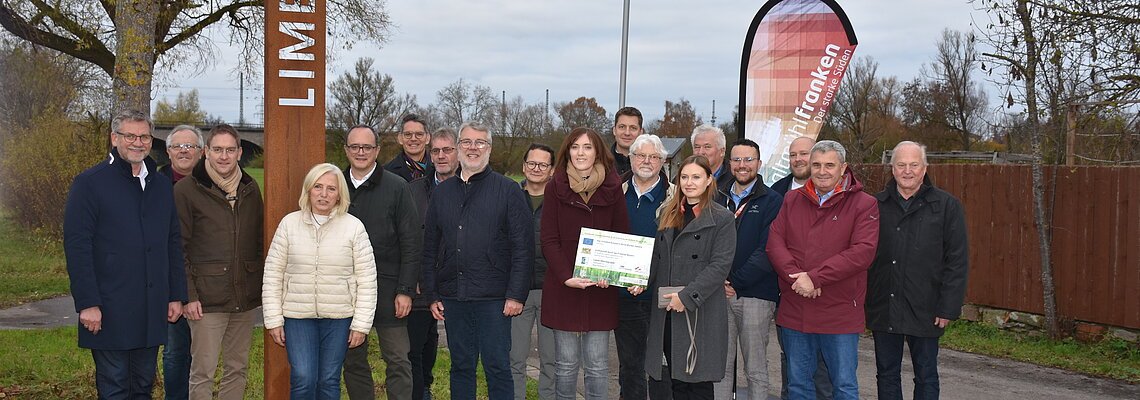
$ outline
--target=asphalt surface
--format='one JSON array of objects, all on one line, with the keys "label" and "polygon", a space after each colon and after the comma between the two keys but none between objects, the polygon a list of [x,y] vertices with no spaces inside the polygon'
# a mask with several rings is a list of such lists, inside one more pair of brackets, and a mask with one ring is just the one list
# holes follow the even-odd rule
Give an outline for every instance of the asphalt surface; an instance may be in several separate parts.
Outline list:
[{"label": "asphalt surface", "polygon": [[[1089,376],[1064,370],[997,358],[943,349],[939,358],[941,398],[949,400],[971,400],[994,399],[1027,400],[1066,399],[1140,400],[1140,385]],[[0,329],[36,329],[75,326],[77,318],[71,297],[61,297],[22,305],[0,311]],[[858,373],[861,399],[876,399],[875,389],[873,344],[868,336],[860,340]],[[779,349],[772,331],[769,346],[769,377],[773,392],[779,388]],[[611,358],[611,378],[610,398],[618,399],[616,349]],[[904,357],[903,380],[905,397],[909,398],[913,385],[908,374],[910,370],[909,357]],[[533,350],[527,374],[537,379],[537,351]],[[736,399],[748,399],[748,392],[742,388]],[[446,334],[441,324],[441,347],[446,344]],[[0,349],[0,353],[8,353],[16,349]],[[745,382],[741,373],[738,382]],[[611,335],[610,346],[615,346]]]}]

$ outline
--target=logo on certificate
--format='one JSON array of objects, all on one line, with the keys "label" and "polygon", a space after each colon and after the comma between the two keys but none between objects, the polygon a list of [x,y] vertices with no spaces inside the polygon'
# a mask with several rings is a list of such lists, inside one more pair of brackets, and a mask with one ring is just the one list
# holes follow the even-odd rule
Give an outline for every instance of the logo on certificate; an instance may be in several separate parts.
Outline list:
[{"label": "logo on certificate", "polygon": [[583,238],[582,240],[582,244],[585,245],[593,245],[594,243],[594,239],[592,238]]}]

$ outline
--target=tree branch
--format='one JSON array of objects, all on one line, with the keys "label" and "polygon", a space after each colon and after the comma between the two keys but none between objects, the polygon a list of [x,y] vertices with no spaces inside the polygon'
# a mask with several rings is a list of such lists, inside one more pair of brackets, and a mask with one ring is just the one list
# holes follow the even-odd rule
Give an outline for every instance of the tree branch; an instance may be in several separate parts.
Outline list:
[{"label": "tree branch", "polygon": [[156,50],[158,54],[162,54],[167,50],[198,34],[208,26],[218,21],[227,14],[235,13],[242,8],[254,6],[263,6],[264,2],[260,0],[250,0],[248,1],[237,1],[219,9],[208,15],[164,42],[160,45],[156,43]]},{"label": "tree branch", "polygon": [[54,33],[37,28],[21,17],[12,9],[5,5],[0,5],[0,25],[14,35],[31,43],[47,47],[91,63],[97,66],[109,75],[113,76],[115,57],[104,45],[101,41],[96,39],[92,42],[86,43],[58,35]]},{"label": "tree branch", "polygon": [[1024,65],[1018,61],[1006,56],[999,54],[991,53],[987,53],[983,52],[982,55],[1003,61],[1009,63],[1011,67],[1017,69],[1018,73],[1024,76],[1026,69]]}]

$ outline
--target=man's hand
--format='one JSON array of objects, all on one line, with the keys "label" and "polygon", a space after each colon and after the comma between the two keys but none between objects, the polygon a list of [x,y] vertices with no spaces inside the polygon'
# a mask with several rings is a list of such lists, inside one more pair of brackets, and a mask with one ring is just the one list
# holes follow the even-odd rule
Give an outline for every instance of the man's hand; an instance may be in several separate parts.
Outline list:
[{"label": "man's hand", "polygon": [[627,288],[627,290],[632,296],[637,296],[644,292],[645,288],[641,286],[631,286]]},{"label": "man's hand", "polygon": [[394,299],[395,313],[395,318],[403,318],[407,316],[410,312],[412,305],[412,299],[410,296],[403,294],[397,294]]},{"label": "man's hand", "polygon": [[950,322],[950,320],[942,318],[936,317],[935,317],[934,321],[934,325],[940,328],[946,328]]},{"label": "man's hand", "polygon": [[102,320],[101,310],[98,305],[81,310],[79,317],[82,326],[93,334],[98,334],[102,328],[101,324]]},{"label": "man's hand", "polygon": [[431,310],[433,317],[437,320],[444,321],[444,307],[441,301],[436,301],[430,305],[429,309]]},{"label": "man's hand", "polygon": [[270,336],[272,338],[273,342],[280,346],[285,347],[285,335],[282,327],[273,328],[268,330],[267,332]]},{"label": "man's hand", "polygon": [[200,301],[188,302],[183,309],[183,314],[188,320],[192,320],[197,321],[201,319],[203,314],[201,305]]},{"label": "man's hand", "polygon": [[791,288],[798,294],[805,297],[812,298],[815,293],[816,288],[806,272],[798,272],[800,273],[789,274],[789,278],[797,280],[792,284]]},{"label": "man's hand", "polygon": [[568,279],[563,283],[568,287],[580,289],[585,289],[588,287],[597,285],[597,283],[589,279],[577,277],[573,277]]},{"label": "man's hand", "polygon": [[359,346],[366,340],[366,335],[359,332],[354,331],[350,331],[350,334],[348,340],[348,344],[349,348],[355,348]]},{"label": "man's hand", "polygon": [[664,298],[670,299],[669,303],[666,308],[666,311],[675,311],[680,313],[685,311],[685,306],[681,301],[678,293],[669,293],[661,296]]},{"label": "man's hand", "polygon": [[730,282],[726,280],[724,283],[724,288],[726,297],[729,298],[733,298],[737,295],[735,290],[732,286]]},{"label": "man's hand", "polygon": [[506,299],[504,304],[503,315],[507,317],[512,317],[520,314],[523,308],[524,304],[516,300],[510,299]]},{"label": "man's hand", "polygon": [[168,303],[168,322],[172,323],[177,322],[179,318],[181,318],[183,310],[183,306],[181,301],[173,301]]}]

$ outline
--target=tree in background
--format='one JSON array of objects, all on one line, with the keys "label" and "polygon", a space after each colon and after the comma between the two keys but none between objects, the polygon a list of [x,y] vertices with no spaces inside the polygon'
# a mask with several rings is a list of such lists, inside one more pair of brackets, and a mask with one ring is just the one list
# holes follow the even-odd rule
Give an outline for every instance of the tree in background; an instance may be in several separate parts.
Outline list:
[{"label": "tree in background", "polygon": [[945,29],[936,45],[937,52],[932,62],[923,69],[924,80],[917,78],[903,90],[907,122],[923,131],[938,130],[958,141],[957,149],[965,151],[972,150],[973,145],[988,136],[983,131],[986,127],[985,115],[988,102],[986,94],[973,75],[980,65],[973,35]]},{"label": "tree in background", "polygon": [[332,100],[327,112],[328,125],[332,128],[346,129],[357,124],[364,124],[372,127],[382,134],[399,131],[398,122],[401,117],[417,107],[415,95],[406,94],[401,95],[396,92],[394,82],[390,75],[380,73],[373,68],[374,62],[373,58],[361,58],[356,61],[354,69],[341,75],[328,86],[328,93]]},{"label": "tree in background", "polygon": [[821,138],[828,138],[827,132],[835,135],[835,139],[845,144],[848,154],[847,159],[851,162],[878,162],[881,151],[888,145],[880,141],[886,131],[887,122],[891,119],[890,110],[883,106],[888,103],[882,82],[877,76],[878,62],[871,57],[861,57],[856,60],[845,75],[843,84],[838,93],[827,118],[831,126],[825,131],[821,130]]},{"label": "tree in background", "polygon": [[433,107],[425,114],[435,114],[432,120],[439,124],[435,128],[429,127],[429,129],[437,129],[443,127],[456,129],[464,123],[471,121],[478,121],[488,125],[492,130],[499,129],[499,125],[494,124],[500,103],[489,86],[473,85],[462,78],[446,86],[437,92],[437,100]]},{"label": "tree in background", "polygon": [[153,119],[156,124],[166,124],[173,125],[184,124],[203,125],[207,123],[208,117],[207,113],[200,108],[199,95],[197,89],[192,89],[190,92],[179,92],[174,101],[170,102],[165,98],[157,102],[153,114]]},{"label": "tree in background", "polygon": [[731,143],[732,138],[738,138],[742,131],[737,128],[741,125],[741,122],[739,112],[739,108],[738,104],[733,110],[731,119],[717,125],[724,133]]},{"label": "tree in background", "polygon": [[567,134],[575,128],[580,127],[586,127],[594,130],[603,136],[609,134],[612,126],[612,121],[604,107],[600,106],[595,98],[582,96],[571,102],[560,102],[554,104],[554,111],[559,117],[558,130],[563,134]]},{"label": "tree in background", "polygon": [[694,109],[688,100],[682,98],[675,102],[667,100],[664,103],[664,114],[662,118],[652,123],[654,129],[650,132],[662,137],[676,137],[687,138],[691,136],[693,129],[702,124],[702,118],[696,114]]},{"label": "tree in background", "polygon": [[[201,68],[207,66],[212,49],[209,36],[201,34],[208,28],[227,29],[225,37],[243,45],[243,62],[238,66],[251,78],[261,71],[260,58],[264,42],[264,2],[255,0],[226,0],[203,2],[194,1],[98,0],[43,1],[39,0],[2,0],[0,4],[0,26],[20,39],[58,51],[69,56],[95,65],[113,79],[114,109],[129,108],[149,113],[153,78],[156,65],[184,68],[191,65]],[[328,2],[329,35],[336,37],[347,47],[360,40],[383,41],[391,23],[382,0],[339,0]]]}]

